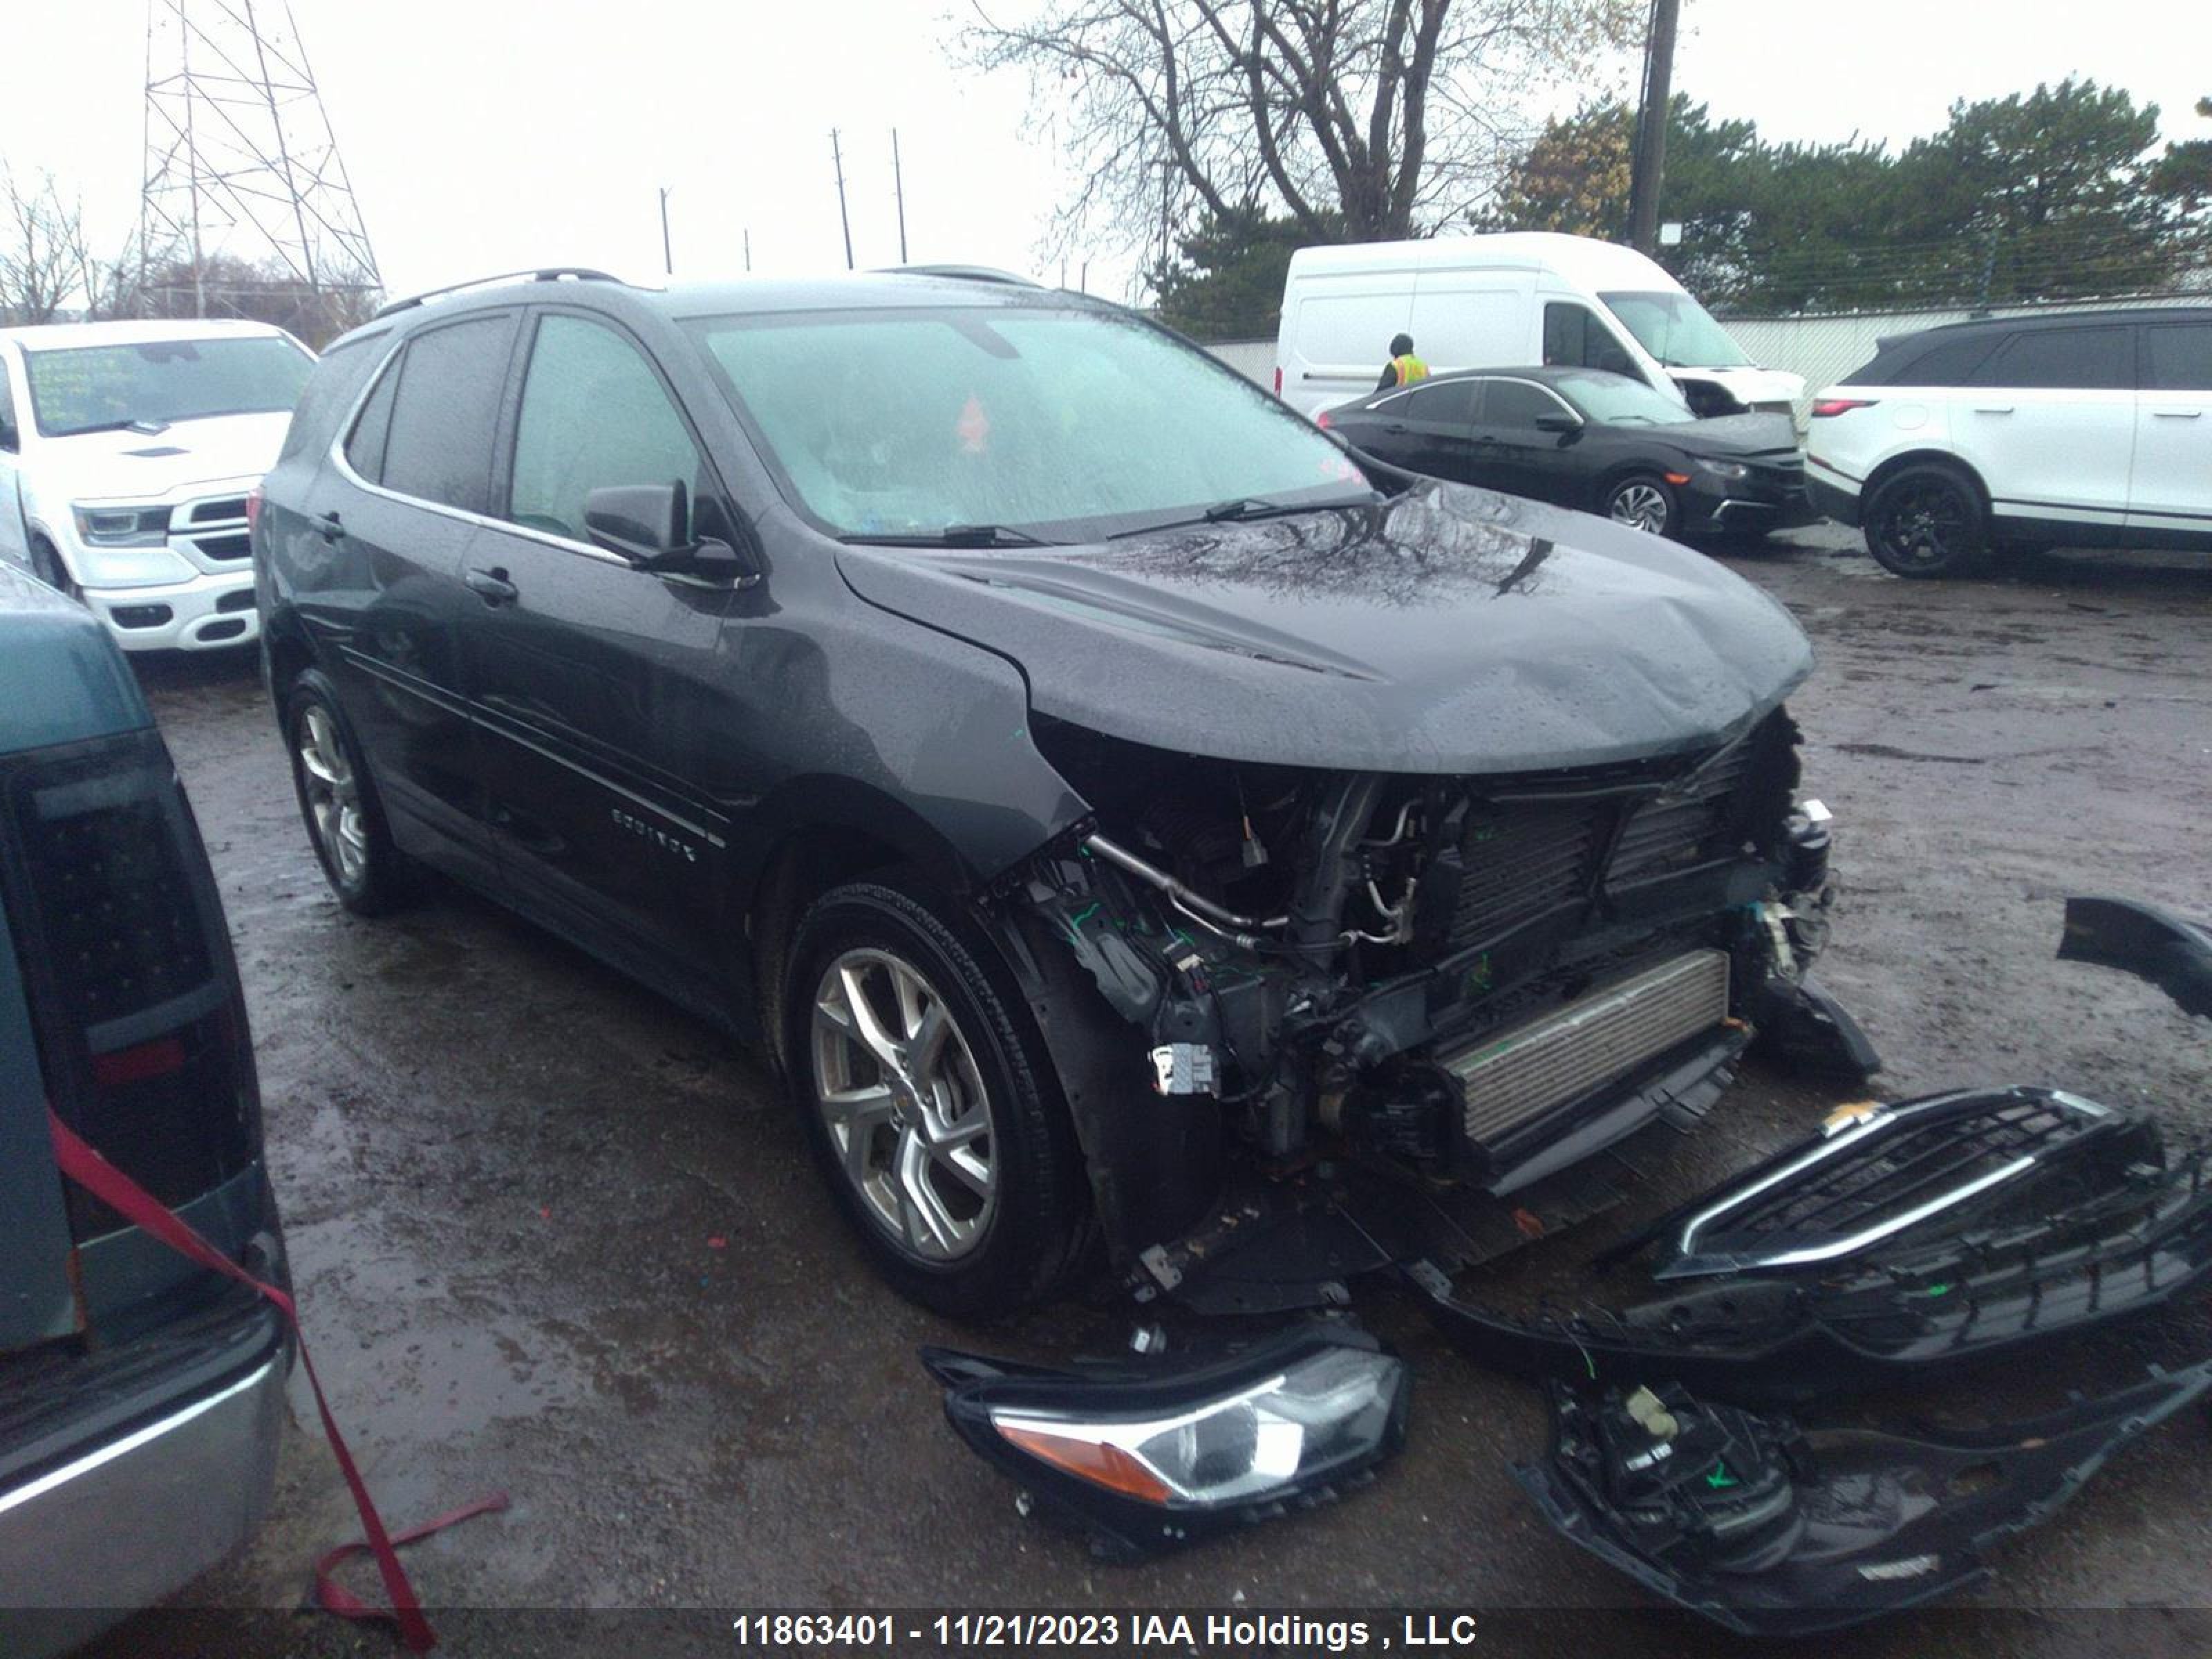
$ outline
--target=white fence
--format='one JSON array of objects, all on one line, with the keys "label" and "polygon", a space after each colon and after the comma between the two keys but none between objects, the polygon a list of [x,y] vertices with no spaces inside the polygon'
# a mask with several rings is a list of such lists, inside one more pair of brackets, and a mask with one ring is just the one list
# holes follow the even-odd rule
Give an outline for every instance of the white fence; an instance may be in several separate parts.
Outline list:
[{"label": "white fence", "polygon": [[1273,338],[1206,343],[1206,350],[1260,386],[1272,389],[1276,343]]}]

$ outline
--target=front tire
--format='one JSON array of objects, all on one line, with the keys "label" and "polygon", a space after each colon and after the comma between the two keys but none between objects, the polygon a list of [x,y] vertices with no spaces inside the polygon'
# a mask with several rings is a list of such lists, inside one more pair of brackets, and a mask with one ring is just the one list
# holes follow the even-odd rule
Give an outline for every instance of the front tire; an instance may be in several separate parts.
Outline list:
[{"label": "front tire", "polygon": [[40,538],[33,538],[29,549],[33,574],[41,580],[65,596],[82,604],[82,591],[70,576],[58,551],[50,543]]},{"label": "front tire", "polygon": [[787,961],[785,1037],[794,1100],[809,1144],[836,1200],[880,1273],[902,1295],[939,1313],[969,1319],[1004,1316],[1046,1297],[1075,1267],[1087,1234],[1088,1199],[1079,1154],[1048,1055],[1023,1001],[990,966],[990,945],[949,902],[923,890],[864,881],[832,889],[802,917]]},{"label": "front tire", "polygon": [[284,730],[295,791],[311,844],[331,889],[345,908],[366,917],[387,914],[412,896],[414,867],[393,842],[371,777],[330,681],[319,670],[307,669],[296,677],[285,699]]},{"label": "front tire", "polygon": [[1869,503],[1863,519],[1864,538],[1871,556],[1892,573],[1912,579],[1947,578],[1972,574],[1985,565],[1990,553],[1987,517],[1978,491],[1968,478],[1949,467],[1915,465],[1883,481]]},{"label": "front tire", "polygon": [[1602,507],[1607,516],[1615,521],[1663,537],[1672,537],[1680,526],[1681,517],[1678,495],[1663,477],[1654,472],[1638,472],[1615,481],[1608,487]]}]

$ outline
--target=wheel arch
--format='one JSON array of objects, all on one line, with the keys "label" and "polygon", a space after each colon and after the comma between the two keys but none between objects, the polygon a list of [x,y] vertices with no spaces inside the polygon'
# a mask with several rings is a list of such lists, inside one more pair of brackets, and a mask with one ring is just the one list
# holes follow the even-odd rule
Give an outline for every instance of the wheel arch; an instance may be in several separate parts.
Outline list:
[{"label": "wheel arch", "polygon": [[744,939],[751,994],[743,999],[744,1009],[757,1022],[757,1034],[779,1073],[787,1066],[783,1035],[785,966],[799,919],[817,898],[840,884],[890,871],[906,870],[955,895],[972,890],[976,879],[948,842],[908,807],[892,798],[845,781],[824,778],[795,783],[763,806],[775,827],[764,840],[750,880],[732,887],[734,937]]},{"label": "wheel arch", "polygon": [[271,612],[262,632],[262,656],[265,684],[276,720],[283,721],[285,694],[301,672],[319,664],[305,628],[295,612],[287,608]]},{"label": "wheel arch", "polygon": [[1992,501],[1986,483],[1972,465],[1950,450],[1924,447],[1909,449],[1885,459],[1868,474],[1859,488],[1863,517],[1878,491],[1894,477],[1911,467],[1923,465],[1936,466],[1959,475],[1973,488],[1986,520],[1991,514]]}]

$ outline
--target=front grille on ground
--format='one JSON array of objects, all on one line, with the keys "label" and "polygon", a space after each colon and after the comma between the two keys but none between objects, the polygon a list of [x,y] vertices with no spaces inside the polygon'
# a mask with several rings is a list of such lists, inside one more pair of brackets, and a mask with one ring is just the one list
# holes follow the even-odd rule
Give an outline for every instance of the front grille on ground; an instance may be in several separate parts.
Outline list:
[{"label": "front grille on ground", "polygon": [[1446,1058],[1443,1062],[1465,1086],[1467,1137],[1478,1144],[1494,1140],[1526,1121],[1590,1093],[1722,1021],[1729,1012],[1729,958],[1722,951],[1703,950],[1687,952]]},{"label": "front grille on ground", "polygon": [[1780,1167],[1745,1176],[1682,1223],[1663,1277],[1687,1276],[1732,1267],[1832,1260],[1908,1231],[1917,1223],[1974,1201],[1984,1206],[2003,1197],[2002,1188],[2039,1164],[2053,1170],[2103,1147],[2110,1162],[2125,1164],[2141,1152],[2128,1120],[2064,1091],[2019,1089],[1939,1097],[1904,1109],[1869,1109],[1855,1121],[1832,1124],[1825,1139]]}]

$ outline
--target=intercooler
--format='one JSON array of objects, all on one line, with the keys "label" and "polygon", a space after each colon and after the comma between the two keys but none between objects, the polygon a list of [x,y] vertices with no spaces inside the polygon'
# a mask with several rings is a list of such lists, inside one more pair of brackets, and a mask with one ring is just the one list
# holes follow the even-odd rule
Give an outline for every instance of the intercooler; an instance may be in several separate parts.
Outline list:
[{"label": "intercooler", "polygon": [[1444,1058],[1443,1063],[1464,1085],[1467,1138],[1478,1144],[1493,1142],[1519,1125],[1590,1093],[1685,1041],[1716,1026],[1729,1013],[1729,958],[1719,950],[1698,950],[1674,957]]}]

